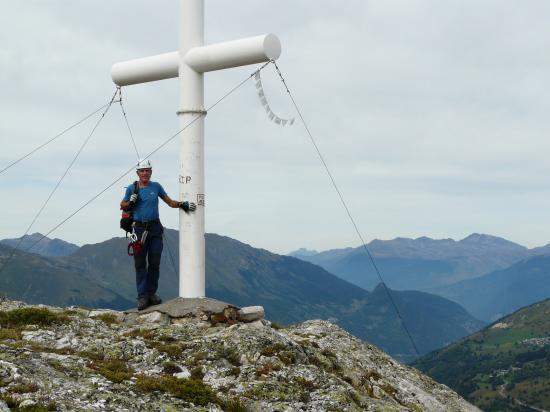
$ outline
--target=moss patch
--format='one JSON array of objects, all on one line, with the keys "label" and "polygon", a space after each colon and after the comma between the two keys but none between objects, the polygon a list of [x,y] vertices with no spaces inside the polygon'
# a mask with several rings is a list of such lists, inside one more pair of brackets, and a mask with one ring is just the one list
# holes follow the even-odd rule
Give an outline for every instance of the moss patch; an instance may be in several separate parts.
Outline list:
[{"label": "moss patch", "polygon": [[158,351],[166,353],[170,358],[176,358],[176,359],[182,354],[183,350],[182,346],[178,344],[156,342],[152,342],[148,344],[150,346],[158,350]]},{"label": "moss patch", "polygon": [[4,393],[5,394],[0,394],[0,400],[4,401],[10,410],[14,412],[45,412],[58,410],[56,404],[52,401],[47,404],[43,404],[39,403],[21,408],[18,406],[19,402],[8,394]]},{"label": "moss patch", "polygon": [[163,364],[163,372],[170,375],[177,373],[182,372],[182,369],[176,364],[172,362],[168,361]]},{"label": "moss patch", "polygon": [[19,328],[28,325],[51,326],[49,325],[65,323],[70,320],[66,314],[62,313],[55,313],[43,308],[34,308],[30,307],[28,308],[21,308],[8,311],[0,311],[0,327],[5,328]]},{"label": "moss patch", "polygon": [[237,398],[232,398],[225,402],[224,401],[223,407],[224,411],[229,412],[248,412],[248,410],[246,406],[242,400],[240,398],[236,397]]},{"label": "moss patch", "polygon": [[221,346],[216,349],[216,358],[224,358],[230,362],[233,366],[237,366],[237,367],[241,365],[240,358],[240,356],[238,352],[235,348],[225,346]]},{"label": "moss patch", "polygon": [[10,393],[17,393],[21,394],[26,393],[30,393],[35,392],[39,390],[39,388],[36,384],[32,383],[21,383],[10,387],[9,390]]},{"label": "moss patch", "polygon": [[133,371],[124,361],[116,359],[109,360],[99,360],[90,362],[88,366],[92,369],[96,370],[100,374],[111,381],[115,383],[119,383],[132,377]]},{"label": "moss patch", "polygon": [[262,349],[261,354],[264,356],[270,356],[268,357],[274,356],[281,351],[285,350],[286,348],[283,344],[279,343],[275,343],[274,345],[267,346]]},{"label": "moss patch", "polygon": [[0,328],[0,340],[8,340],[6,339],[20,340],[21,338],[21,330],[17,328]]},{"label": "moss patch", "polygon": [[110,325],[111,324],[118,323],[117,317],[114,314],[110,313],[103,313],[99,315],[94,317],[94,319],[102,321],[105,323]]},{"label": "moss patch", "polygon": [[172,376],[149,376],[141,375],[137,377],[136,384],[137,389],[144,392],[160,391],[169,393],[174,396],[196,405],[205,406],[210,403],[221,404],[220,400],[216,395],[211,388],[199,380],[191,379],[179,379]]},{"label": "moss patch", "polygon": [[133,338],[140,337],[147,340],[154,339],[155,335],[153,330],[145,329],[135,329],[131,331],[126,333],[125,336],[131,337]]}]

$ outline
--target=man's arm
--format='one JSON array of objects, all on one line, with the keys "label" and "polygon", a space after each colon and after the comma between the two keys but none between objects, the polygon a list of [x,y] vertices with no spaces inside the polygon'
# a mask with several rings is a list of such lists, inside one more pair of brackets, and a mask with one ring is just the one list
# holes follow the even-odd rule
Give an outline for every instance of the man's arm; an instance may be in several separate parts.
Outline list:
[{"label": "man's arm", "polygon": [[183,209],[186,213],[190,212],[194,212],[196,209],[196,205],[195,203],[186,201],[182,202],[173,200],[167,195],[162,195],[164,196],[160,196],[163,201],[171,207],[174,208],[179,208]]},{"label": "man's arm", "polygon": [[171,199],[168,195],[163,195],[165,196],[161,196],[161,199],[169,206],[173,208],[178,208],[181,206],[182,202]]}]

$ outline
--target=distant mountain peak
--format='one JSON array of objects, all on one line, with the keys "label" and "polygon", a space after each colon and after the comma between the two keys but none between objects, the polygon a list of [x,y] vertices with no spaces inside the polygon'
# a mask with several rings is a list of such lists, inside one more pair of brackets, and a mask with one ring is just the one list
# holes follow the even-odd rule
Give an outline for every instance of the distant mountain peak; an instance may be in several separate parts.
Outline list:
[{"label": "distant mountain peak", "polygon": [[48,257],[63,256],[67,256],[79,249],[79,246],[57,238],[51,239],[38,232],[25,235],[19,238],[7,239],[0,240],[0,243],[12,247],[17,247],[22,251],[26,251],[33,247],[29,252]]},{"label": "distant mountain peak", "polygon": [[315,250],[312,250],[304,248],[300,248],[300,249],[288,253],[288,256],[297,257],[305,257],[317,255],[319,252]]},{"label": "distant mountain peak", "polygon": [[527,249],[525,247],[514,242],[512,242],[501,237],[485,234],[475,233],[470,234],[470,235],[459,241],[459,243],[465,244],[490,245],[505,245]]},{"label": "distant mountain peak", "polygon": [[479,233],[473,233],[459,241],[464,242],[473,242],[490,240],[494,239],[505,240],[502,238],[491,235]]}]

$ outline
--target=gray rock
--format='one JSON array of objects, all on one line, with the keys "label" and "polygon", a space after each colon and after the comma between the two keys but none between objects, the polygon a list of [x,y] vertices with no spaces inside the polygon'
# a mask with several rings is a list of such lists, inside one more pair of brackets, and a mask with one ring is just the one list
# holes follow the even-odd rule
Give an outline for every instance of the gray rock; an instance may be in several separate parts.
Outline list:
[{"label": "gray rock", "polygon": [[166,313],[162,313],[158,311],[154,311],[148,313],[140,314],[137,319],[137,323],[144,324],[149,324],[168,325],[170,322],[170,318]]},{"label": "gray rock", "polygon": [[264,318],[265,312],[263,306],[250,306],[241,308],[238,312],[238,320],[244,322],[250,322],[259,320]]},{"label": "gray rock", "polygon": [[19,408],[28,408],[33,406],[37,404],[36,403],[35,401],[30,399],[26,399],[19,403]]},{"label": "gray rock", "polygon": [[180,372],[174,374],[172,375],[180,379],[186,379],[191,377],[191,374],[187,368],[181,368],[184,369]]},{"label": "gray rock", "polygon": [[[44,407],[50,400],[61,410],[148,411],[154,410],[221,411],[223,403],[236,399],[250,411],[315,411],[332,410],[345,411],[376,410],[399,411],[409,410],[436,411],[479,411],[448,388],[435,382],[415,369],[402,365],[373,346],[356,338],[330,322],[314,320],[281,329],[273,329],[264,318],[245,323],[234,319],[237,307],[218,301],[203,299],[170,301],[167,306],[158,305],[147,311],[127,313],[123,324],[113,324],[79,314],[69,314],[70,322],[44,327],[30,327],[22,331],[23,339],[17,342],[0,341],[0,376],[3,392],[20,383],[35,384],[37,390],[16,396],[20,407],[31,403]],[[175,378],[181,383],[208,388],[213,394],[209,403],[193,404],[191,398],[177,397],[169,392],[166,385],[154,386],[163,380]],[[18,303],[2,301],[0,311],[22,306]]]}]

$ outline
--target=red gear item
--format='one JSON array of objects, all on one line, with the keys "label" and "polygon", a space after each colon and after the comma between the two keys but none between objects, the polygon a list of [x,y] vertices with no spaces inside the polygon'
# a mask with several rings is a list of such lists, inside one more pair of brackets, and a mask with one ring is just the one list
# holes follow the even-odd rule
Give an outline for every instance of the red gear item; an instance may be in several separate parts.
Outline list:
[{"label": "red gear item", "polygon": [[128,247],[127,252],[129,256],[133,256],[140,252],[141,252],[143,244],[139,241],[136,241],[134,242],[129,243]]}]

